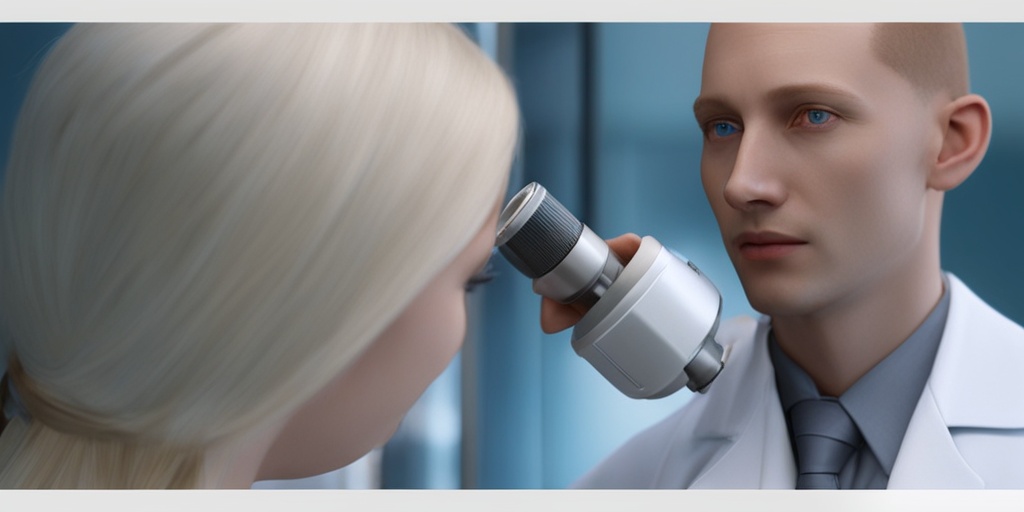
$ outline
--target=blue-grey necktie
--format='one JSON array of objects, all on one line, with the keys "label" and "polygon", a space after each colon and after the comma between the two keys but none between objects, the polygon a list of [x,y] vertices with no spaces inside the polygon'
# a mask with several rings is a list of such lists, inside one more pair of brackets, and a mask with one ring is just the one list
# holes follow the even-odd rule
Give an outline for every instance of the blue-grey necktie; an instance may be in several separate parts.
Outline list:
[{"label": "blue-grey necktie", "polygon": [[796,489],[838,489],[838,474],[853,453],[861,446],[863,439],[856,425],[839,402],[833,398],[803,400],[793,405],[790,410],[791,420],[796,446],[798,475]]}]

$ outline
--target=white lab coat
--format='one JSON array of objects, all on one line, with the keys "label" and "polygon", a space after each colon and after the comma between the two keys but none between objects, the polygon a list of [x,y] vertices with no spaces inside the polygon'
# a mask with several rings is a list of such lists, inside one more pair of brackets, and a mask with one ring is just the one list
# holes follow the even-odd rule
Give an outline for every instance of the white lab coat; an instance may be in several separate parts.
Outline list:
[{"label": "white lab coat", "polygon": [[[948,275],[951,291],[949,315],[932,371],[911,419],[889,479],[889,488],[927,489],[1024,488],[1024,329],[989,307],[954,276]],[[796,469],[767,347],[768,320],[745,317],[725,323],[719,331],[719,342],[732,347],[725,368],[705,395],[697,395],[680,410],[631,439],[573,485],[584,488],[795,488]]]}]

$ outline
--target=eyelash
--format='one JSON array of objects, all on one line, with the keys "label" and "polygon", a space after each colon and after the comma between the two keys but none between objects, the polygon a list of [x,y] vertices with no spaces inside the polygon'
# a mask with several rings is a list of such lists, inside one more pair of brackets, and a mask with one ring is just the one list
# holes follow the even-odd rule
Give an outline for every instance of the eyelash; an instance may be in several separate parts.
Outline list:
[{"label": "eyelash", "polygon": [[485,284],[493,280],[497,276],[497,272],[495,271],[491,262],[488,262],[485,268],[477,274],[469,278],[464,287],[466,293],[471,293],[478,289]]},{"label": "eyelash", "polygon": [[[828,127],[841,117],[837,114],[829,109],[818,107],[813,107],[809,108],[804,108],[799,110],[791,123],[791,126],[797,126],[803,121],[807,121],[807,125],[812,129],[824,129]],[[724,139],[743,131],[742,127],[734,122],[726,120],[714,120],[703,124],[703,130],[705,138],[709,140],[716,139]],[[822,123],[813,123],[806,117],[812,112],[819,112],[824,113],[827,117]],[[714,133],[718,126],[727,127],[732,130],[729,133],[721,135]]]},{"label": "eyelash", "polygon": [[[795,126],[801,126],[808,127],[811,129],[822,129],[826,128],[832,124],[841,117],[833,111],[824,108],[816,107],[810,107],[799,110],[796,115],[792,124]],[[827,117],[822,123],[812,123],[808,117],[811,112],[819,112],[824,113]],[[802,124],[806,120],[806,125]]]},{"label": "eyelash", "polygon": [[[710,140],[713,139],[722,139],[738,133],[742,133],[742,128],[736,123],[725,120],[713,120],[703,125],[704,127],[703,131],[706,139]],[[718,135],[714,133],[718,125],[727,126],[733,130],[731,133],[724,135]]]}]

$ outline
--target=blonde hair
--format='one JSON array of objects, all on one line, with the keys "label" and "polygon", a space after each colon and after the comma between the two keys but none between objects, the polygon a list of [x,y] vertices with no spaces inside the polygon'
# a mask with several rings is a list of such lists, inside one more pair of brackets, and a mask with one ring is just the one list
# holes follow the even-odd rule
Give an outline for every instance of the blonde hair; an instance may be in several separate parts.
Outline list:
[{"label": "blonde hair", "polygon": [[33,419],[14,419],[0,437],[0,487],[67,488],[191,487],[197,485],[204,449],[214,442],[245,431],[279,410],[297,407],[344,369],[472,238],[503,193],[518,132],[518,113],[512,88],[497,66],[454,26],[429,24],[281,25],[116,25],[76,25],[55,47],[36,75],[15,130],[0,209],[0,303],[11,378]]}]

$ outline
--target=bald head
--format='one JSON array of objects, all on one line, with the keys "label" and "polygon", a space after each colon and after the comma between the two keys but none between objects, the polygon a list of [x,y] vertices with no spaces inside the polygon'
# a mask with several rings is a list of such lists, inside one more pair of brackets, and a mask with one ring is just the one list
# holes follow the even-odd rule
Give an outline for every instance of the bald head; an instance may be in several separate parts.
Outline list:
[{"label": "bald head", "polygon": [[916,88],[929,95],[943,93],[955,98],[969,93],[969,76],[965,38],[962,25],[941,23],[878,23],[873,27],[871,43],[873,52],[882,62],[905,78]]}]

